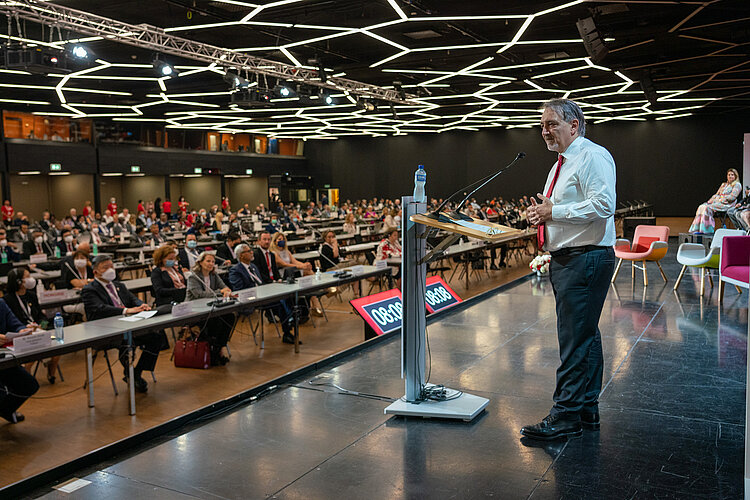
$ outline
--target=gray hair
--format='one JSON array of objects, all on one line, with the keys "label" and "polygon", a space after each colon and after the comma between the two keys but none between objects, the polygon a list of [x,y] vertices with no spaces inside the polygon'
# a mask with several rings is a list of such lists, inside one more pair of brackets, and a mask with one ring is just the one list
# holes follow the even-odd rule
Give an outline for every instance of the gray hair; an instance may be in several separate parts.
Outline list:
[{"label": "gray hair", "polygon": [[585,119],[582,111],[578,104],[571,100],[558,98],[549,100],[542,105],[542,109],[551,109],[557,113],[564,121],[570,123],[574,120],[578,120],[578,136],[583,137],[585,136]]},{"label": "gray hair", "polygon": [[236,256],[238,256],[242,253],[246,252],[247,251],[252,251],[251,247],[248,244],[244,243],[240,243],[234,248],[234,252]]}]

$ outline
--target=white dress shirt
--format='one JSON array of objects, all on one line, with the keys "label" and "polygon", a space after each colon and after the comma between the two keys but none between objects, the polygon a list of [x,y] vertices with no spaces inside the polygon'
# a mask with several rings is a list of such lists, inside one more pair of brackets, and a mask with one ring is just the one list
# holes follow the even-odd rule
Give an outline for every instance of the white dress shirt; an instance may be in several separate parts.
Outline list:
[{"label": "white dress shirt", "polygon": [[[604,246],[613,246],[616,238],[614,220],[616,204],[616,167],[612,156],[606,149],[583,137],[577,137],[562,154],[564,159],[558,179],[550,198],[553,204],[552,219],[545,224],[546,236],[545,250],[553,251],[568,247],[591,245]],[[543,193],[547,192],[552,182],[557,166],[556,161],[549,173]]]}]

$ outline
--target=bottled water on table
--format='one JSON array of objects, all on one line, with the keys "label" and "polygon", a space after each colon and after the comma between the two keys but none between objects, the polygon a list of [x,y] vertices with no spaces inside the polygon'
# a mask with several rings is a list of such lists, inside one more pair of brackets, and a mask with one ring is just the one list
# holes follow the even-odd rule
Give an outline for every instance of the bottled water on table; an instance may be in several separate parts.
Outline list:
[{"label": "bottled water on table", "polygon": [[426,198],[425,187],[427,176],[426,172],[423,165],[419,165],[417,170],[415,172],[415,176],[413,197],[415,202],[424,203],[428,200]]},{"label": "bottled water on table", "polygon": [[53,321],[55,333],[55,337],[58,342],[64,342],[64,322],[63,318],[59,312],[55,314],[54,321]]}]

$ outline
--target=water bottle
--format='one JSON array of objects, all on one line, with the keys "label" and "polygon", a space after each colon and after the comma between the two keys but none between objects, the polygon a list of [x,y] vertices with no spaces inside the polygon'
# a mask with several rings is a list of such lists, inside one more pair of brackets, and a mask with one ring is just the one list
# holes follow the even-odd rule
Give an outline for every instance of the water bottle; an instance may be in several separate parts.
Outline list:
[{"label": "water bottle", "polygon": [[413,195],[414,201],[420,203],[424,203],[427,201],[426,198],[425,187],[427,175],[423,165],[419,165],[417,170],[415,172],[414,191]]},{"label": "water bottle", "polygon": [[59,247],[57,246],[55,246],[55,253],[54,251],[55,258],[60,259],[61,257],[61,252]]},{"label": "water bottle", "polygon": [[61,343],[64,341],[64,322],[63,318],[59,312],[55,314],[53,325],[54,323],[55,336],[56,340]]},{"label": "water bottle", "polygon": [[315,280],[318,281],[321,279],[321,275],[322,275],[320,267],[317,267],[317,269],[315,275]]},{"label": "water bottle", "polygon": [[96,256],[99,254],[98,246],[95,242],[93,245],[93,255]]}]

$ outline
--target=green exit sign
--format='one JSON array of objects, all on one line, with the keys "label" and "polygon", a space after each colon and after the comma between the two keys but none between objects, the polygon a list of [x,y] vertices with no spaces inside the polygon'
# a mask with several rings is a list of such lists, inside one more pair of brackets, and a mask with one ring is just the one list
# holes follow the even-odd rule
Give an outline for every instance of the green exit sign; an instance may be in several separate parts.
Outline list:
[{"label": "green exit sign", "polygon": [[62,165],[58,163],[50,163],[50,170],[53,171],[61,171],[62,167]]},{"label": "green exit sign", "polygon": [[198,167],[195,167],[194,169],[194,173],[197,174],[202,174],[202,168]]},{"label": "green exit sign", "polygon": [[251,175],[253,174],[253,170],[251,169],[246,169],[246,175]]},{"label": "green exit sign", "polygon": [[330,188],[330,184],[324,184],[324,188],[326,189]]},{"label": "green exit sign", "polygon": [[136,165],[134,165],[130,167],[131,169],[131,173],[140,173],[141,171],[141,167]]}]

